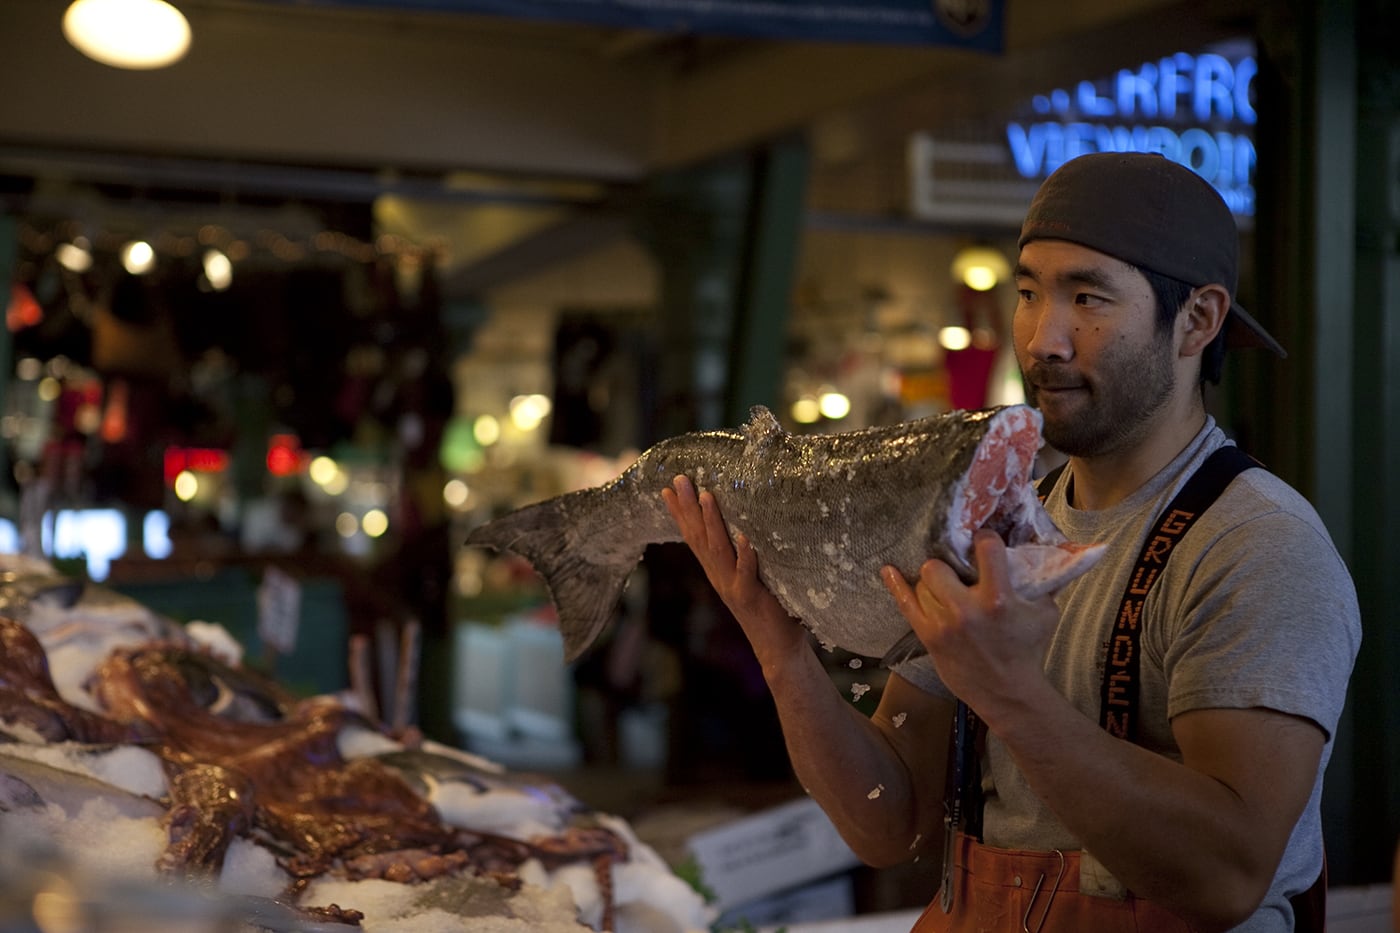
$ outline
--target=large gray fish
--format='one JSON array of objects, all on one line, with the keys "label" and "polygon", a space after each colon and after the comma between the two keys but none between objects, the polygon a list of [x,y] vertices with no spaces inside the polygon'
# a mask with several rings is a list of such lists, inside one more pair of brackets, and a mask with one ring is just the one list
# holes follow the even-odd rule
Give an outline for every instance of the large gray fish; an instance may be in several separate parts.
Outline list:
[{"label": "large gray fish", "polygon": [[800,619],[824,645],[892,663],[920,652],[909,627],[879,577],[880,567],[891,564],[912,580],[928,557],[945,559],[968,583],[976,578],[970,555],[973,532],[985,526],[998,532],[1008,544],[1013,586],[1027,598],[1052,592],[1096,563],[1102,547],[1069,544],[1041,506],[1029,478],[1041,441],[1039,412],[1020,405],[973,411],[958,411],[889,426],[828,435],[794,435],[783,430],[769,409],[756,405],[743,429],[687,433],[655,444],[613,481],[524,507],[473,529],[466,541],[525,557],[544,579],[558,611],[567,661],[577,659],[610,623],[627,580],[649,544],[682,540],[659,492],[681,473],[714,495],[731,533],[743,532],[756,551],[759,576],[790,614]]}]

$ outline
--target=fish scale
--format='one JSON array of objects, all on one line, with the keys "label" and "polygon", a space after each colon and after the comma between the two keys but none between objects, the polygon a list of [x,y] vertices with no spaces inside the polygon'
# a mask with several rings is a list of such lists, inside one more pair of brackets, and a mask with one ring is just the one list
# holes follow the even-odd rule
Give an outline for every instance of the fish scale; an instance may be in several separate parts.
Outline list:
[{"label": "fish scale", "polygon": [[1040,414],[1021,404],[973,411],[956,411],[901,423],[836,434],[796,435],[783,430],[769,409],[756,405],[742,429],[694,432],[659,441],[609,484],[568,493],[512,511],[470,531],[466,544],[519,554],[542,576],[558,611],[566,661],[578,659],[613,619],[626,582],[648,545],[682,540],[660,494],[680,474],[714,495],[730,532],[748,537],[756,553],[759,576],[788,612],[803,622],[824,645],[891,662],[919,653],[919,647],[880,578],[880,568],[892,564],[910,580],[931,556],[947,561],[968,583],[976,579],[970,555],[973,531],[985,522],[1008,541],[1013,584],[1028,597],[1049,592],[1088,569],[1100,554],[1097,548],[1069,544],[1040,506],[1030,482],[1031,464],[1040,444]]}]

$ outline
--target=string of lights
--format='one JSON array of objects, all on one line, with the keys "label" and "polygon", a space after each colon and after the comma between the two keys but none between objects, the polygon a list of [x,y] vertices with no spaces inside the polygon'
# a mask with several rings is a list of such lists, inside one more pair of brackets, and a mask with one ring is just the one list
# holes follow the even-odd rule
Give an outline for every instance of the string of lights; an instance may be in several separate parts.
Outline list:
[{"label": "string of lights", "polygon": [[[364,264],[382,258],[412,262],[426,261],[444,248],[440,242],[418,243],[396,234],[381,234],[370,242],[337,230],[323,230],[304,236],[290,236],[274,229],[262,228],[249,234],[236,232],[221,224],[206,224],[189,233],[166,228],[149,236],[134,235],[128,231],[96,227],[83,221],[65,220],[43,225],[25,219],[17,226],[21,249],[34,256],[53,255],[70,271],[83,272],[90,268],[94,254],[124,255],[136,251],[133,260],[138,267],[164,256],[187,258],[201,250],[218,249],[233,263],[264,257],[287,263],[301,262],[317,256],[333,256]],[[141,273],[128,265],[128,272]],[[133,244],[146,244],[143,249]]]}]

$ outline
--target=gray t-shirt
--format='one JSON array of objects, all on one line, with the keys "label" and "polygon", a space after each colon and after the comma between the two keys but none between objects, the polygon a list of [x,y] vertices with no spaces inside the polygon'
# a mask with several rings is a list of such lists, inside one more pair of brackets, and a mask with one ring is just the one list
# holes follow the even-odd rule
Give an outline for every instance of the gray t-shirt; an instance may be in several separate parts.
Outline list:
[{"label": "gray t-shirt", "polygon": [[[1322,779],[1361,635],[1359,608],[1350,575],[1315,510],[1300,494],[1266,470],[1251,469],[1238,476],[1179,542],[1141,609],[1139,745],[1178,761],[1181,755],[1171,733],[1171,717],[1196,709],[1263,707],[1310,719],[1325,731],[1327,739],[1309,803],[1293,832],[1278,871],[1259,912],[1235,930],[1258,933],[1293,929],[1287,898],[1311,886],[1322,865],[1323,843],[1319,809]],[[1096,512],[1070,508],[1064,496],[1071,478],[1068,470],[1046,500],[1047,511],[1072,541],[1107,543],[1107,553],[1097,566],[1059,593],[1061,620],[1047,653],[1046,672],[1053,683],[1084,715],[1098,721],[1106,638],[1149,527],[1205,458],[1228,440],[1210,419],[1202,431],[1174,461],[1122,503]],[[1002,848],[1079,849],[1079,845],[1021,777],[1000,741],[989,735],[984,766],[986,843]],[[899,674],[925,690],[948,695],[926,660],[896,668]]]}]

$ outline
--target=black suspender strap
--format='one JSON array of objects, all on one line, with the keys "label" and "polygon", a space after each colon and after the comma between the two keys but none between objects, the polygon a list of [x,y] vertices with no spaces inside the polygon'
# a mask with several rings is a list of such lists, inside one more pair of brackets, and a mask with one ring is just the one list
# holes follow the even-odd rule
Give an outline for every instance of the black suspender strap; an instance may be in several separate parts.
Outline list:
[{"label": "black suspender strap", "polygon": [[[1226,445],[1213,452],[1190,478],[1157,519],[1149,533],[1127,583],[1108,641],[1101,693],[1100,725],[1111,734],[1132,742],[1138,738],[1138,718],[1141,614],[1148,592],[1159,577],[1174,548],[1204,512],[1242,471],[1263,465],[1235,446]],[[1327,872],[1325,856],[1321,874],[1309,890],[1290,898],[1300,933],[1324,930]],[[1043,502],[1062,477],[1063,465],[1047,473],[1038,485],[1038,495]]]},{"label": "black suspender strap", "polygon": [[1047,472],[1042,478],[1037,485],[1037,494],[1042,503],[1043,503],[1058,482],[1061,476],[1065,470],[1068,462],[1066,461]]},{"label": "black suspender strap", "polygon": [[[1124,591],[1107,650],[1101,696],[1101,724],[1110,734],[1136,742],[1138,731],[1140,616],[1146,597],[1176,545],[1194,523],[1242,471],[1263,465],[1235,446],[1229,445],[1217,449],[1206,459],[1162,513],[1150,532]],[[1328,875],[1325,854],[1321,872],[1309,889],[1290,898],[1298,933],[1320,933],[1325,926]],[[1063,465],[1046,476],[1039,485],[1042,502],[1058,481]]]},{"label": "black suspender strap", "polygon": [[1239,473],[1261,464],[1235,446],[1226,445],[1213,452],[1200,466],[1165,509],[1149,532],[1141,553],[1130,575],[1111,630],[1106,653],[1102,687],[1100,724],[1112,735],[1135,742],[1138,734],[1138,716],[1140,653],[1140,619],[1146,596],[1157,579],[1178,542]]}]

